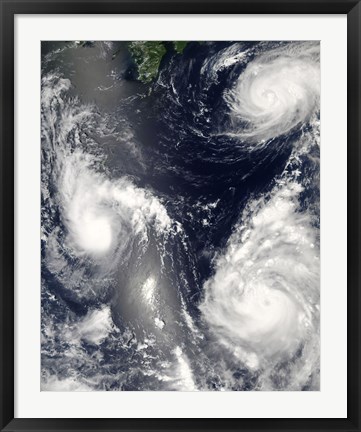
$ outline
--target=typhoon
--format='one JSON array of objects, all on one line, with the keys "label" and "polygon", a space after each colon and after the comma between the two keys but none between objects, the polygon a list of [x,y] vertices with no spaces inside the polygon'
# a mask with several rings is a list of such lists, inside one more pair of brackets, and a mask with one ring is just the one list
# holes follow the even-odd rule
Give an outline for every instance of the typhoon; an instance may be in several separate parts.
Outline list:
[{"label": "typhoon", "polygon": [[263,391],[319,391],[320,373],[320,51],[319,42],[225,42],[139,41],[119,42],[42,42],[41,97],[41,254],[42,258],[41,317],[41,388],[45,391]]}]

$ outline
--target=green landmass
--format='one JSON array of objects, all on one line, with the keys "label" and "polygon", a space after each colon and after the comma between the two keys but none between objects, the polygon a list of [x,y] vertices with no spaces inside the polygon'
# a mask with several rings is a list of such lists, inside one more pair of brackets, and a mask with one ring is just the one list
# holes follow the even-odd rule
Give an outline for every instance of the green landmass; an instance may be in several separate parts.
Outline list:
[{"label": "green landmass", "polygon": [[177,53],[182,54],[184,50],[188,43],[188,41],[173,41],[174,47]]},{"label": "green landmass", "polygon": [[[172,47],[171,43],[160,41],[135,41],[129,43],[128,48],[137,67],[138,73],[138,79],[144,83],[150,83],[157,77],[161,60],[169,48]],[[179,54],[182,54],[189,41],[173,41],[172,43],[175,51]],[[114,53],[112,58],[116,57],[117,53]]]},{"label": "green landmass", "polygon": [[149,83],[155,79],[158,74],[159,66],[161,61],[163,57],[166,52],[166,49],[163,42],[155,41],[138,41],[129,43],[129,49],[136,64],[138,69],[138,79],[144,83]]}]

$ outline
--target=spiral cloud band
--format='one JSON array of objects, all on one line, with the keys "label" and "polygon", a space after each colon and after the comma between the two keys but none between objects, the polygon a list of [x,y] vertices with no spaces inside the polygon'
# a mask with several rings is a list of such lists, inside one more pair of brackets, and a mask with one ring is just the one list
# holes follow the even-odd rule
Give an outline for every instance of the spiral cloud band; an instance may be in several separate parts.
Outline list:
[{"label": "spiral cloud band", "polygon": [[243,224],[239,226],[229,240],[225,253],[219,256],[216,262],[215,276],[206,282],[206,296],[201,308],[203,315],[222,342],[251,367],[259,367],[265,361],[291,358],[297,348],[317,330],[318,308],[319,260],[317,252],[315,232],[309,216],[298,212],[297,198],[302,189],[297,183],[291,183],[286,186],[276,188],[267,200],[261,199],[251,203],[243,216]]},{"label": "spiral cloud band", "polygon": [[312,43],[296,43],[286,48],[279,48],[263,55],[251,62],[240,76],[234,87],[225,96],[231,110],[232,117],[239,129],[234,133],[243,139],[255,142],[266,141],[272,138],[285,134],[298,125],[308,119],[319,106],[320,89],[319,46]]}]

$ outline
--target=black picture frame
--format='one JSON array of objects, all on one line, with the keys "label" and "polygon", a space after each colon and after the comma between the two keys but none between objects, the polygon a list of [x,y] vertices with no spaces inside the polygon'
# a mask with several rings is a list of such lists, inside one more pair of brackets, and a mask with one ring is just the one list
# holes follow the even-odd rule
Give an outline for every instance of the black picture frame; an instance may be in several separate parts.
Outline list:
[{"label": "black picture frame", "polygon": [[[0,302],[1,306],[0,317],[0,427],[2,431],[84,431],[88,430],[121,431],[184,431],[228,430],[239,431],[289,430],[296,431],[360,431],[360,414],[361,410],[360,391],[360,322],[360,204],[360,147],[361,143],[360,128],[361,20],[361,2],[352,0],[228,0],[224,1],[218,0],[132,0],[78,1],[64,0],[60,1],[48,0],[0,0],[1,38],[0,100],[1,134],[0,157],[1,164],[0,193],[0,275],[1,279]],[[348,116],[347,123],[347,179],[348,183],[347,228],[348,253],[347,312],[348,333],[347,338],[347,419],[319,419],[259,419],[253,418],[229,419],[74,419],[14,418],[14,215],[14,109],[14,18],[16,14],[114,14],[144,13],[149,14],[186,14],[190,13],[203,14],[347,14],[347,99]]]}]

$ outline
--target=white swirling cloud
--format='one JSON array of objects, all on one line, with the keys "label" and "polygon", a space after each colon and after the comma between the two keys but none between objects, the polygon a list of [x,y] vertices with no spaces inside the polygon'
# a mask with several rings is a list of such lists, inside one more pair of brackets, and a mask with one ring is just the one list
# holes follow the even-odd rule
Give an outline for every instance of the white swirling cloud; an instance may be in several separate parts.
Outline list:
[{"label": "white swirling cloud", "polygon": [[237,129],[237,123],[242,122],[234,134],[243,139],[253,142],[262,142],[286,133],[298,125],[308,120],[313,113],[319,109],[320,85],[319,44],[307,42],[303,43],[297,43],[276,49],[261,55],[251,62],[240,76],[233,88],[224,95],[231,111],[231,115]]},{"label": "white swirling cloud", "polygon": [[[46,75],[42,81],[42,131],[44,148],[49,148],[49,154],[54,154],[54,161],[52,166],[44,156],[45,172],[52,173],[55,185],[57,205],[61,211],[61,218],[67,231],[66,244],[77,256],[88,255],[95,257],[101,257],[117,250],[125,249],[130,238],[139,235],[146,240],[147,230],[150,226],[157,232],[167,231],[170,227],[171,221],[163,204],[149,191],[138,187],[125,177],[112,179],[100,170],[104,162],[102,158],[87,151],[80,139],[83,129],[93,130],[96,116],[93,106],[81,104],[77,99],[63,100],[64,95],[71,87],[71,82],[55,75]],[[47,182],[42,189],[43,196],[48,198]]]},{"label": "white swirling cloud", "polygon": [[137,187],[125,178],[109,180],[106,176],[93,170],[89,161],[89,156],[80,151],[75,151],[67,157],[59,179],[58,188],[64,221],[69,233],[68,240],[74,250],[80,254],[84,252],[96,255],[103,254],[117,247],[124,247],[127,243],[128,237],[136,235],[147,236],[147,226],[151,225],[156,229],[162,231],[170,227],[171,221],[164,207],[157,198],[147,191]]},{"label": "white swirling cloud", "polygon": [[251,202],[242,217],[243,224],[239,226],[229,240],[225,252],[216,259],[215,275],[205,283],[205,298],[200,307],[204,318],[221,343],[227,346],[237,357],[251,368],[259,368],[264,366],[266,362],[275,362],[288,359],[313,336],[318,334],[319,272],[319,261],[317,239],[317,230],[312,227],[310,215],[298,211],[298,197],[303,187],[294,181],[287,184],[277,186],[268,199],[262,198]]}]

